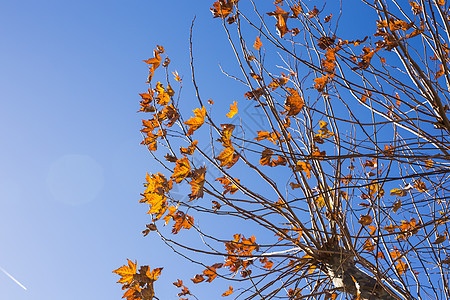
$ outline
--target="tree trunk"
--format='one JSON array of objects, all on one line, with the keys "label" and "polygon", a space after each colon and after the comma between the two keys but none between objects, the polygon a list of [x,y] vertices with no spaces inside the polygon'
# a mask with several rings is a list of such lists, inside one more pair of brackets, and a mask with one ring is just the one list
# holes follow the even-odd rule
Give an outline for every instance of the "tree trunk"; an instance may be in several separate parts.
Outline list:
[{"label": "tree trunk", "polygon": [[335,287],[341,289],[345,292],[355,296],[359,295],[359,300],[396,300],[385,288],[380,285],[376,279],[363,272],[363,271],[356,267],[355,262],[351,256],[349,257],[341,254],[331,255],[329,262],[325,263],[328,275],[331,279]]}]

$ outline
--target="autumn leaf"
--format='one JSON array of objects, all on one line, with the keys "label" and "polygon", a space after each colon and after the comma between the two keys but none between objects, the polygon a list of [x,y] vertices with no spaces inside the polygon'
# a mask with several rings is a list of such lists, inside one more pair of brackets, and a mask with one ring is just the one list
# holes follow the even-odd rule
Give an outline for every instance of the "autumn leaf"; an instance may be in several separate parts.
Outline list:
[{"label": "autumn leaf", "polygon": [[203,197],[203,186],[205,182],[206,167],[202,167],[200,168],[195,170],[192,175],[193,179],[190,183],[191,187],[191,193],[189,196],[190,200]]},{"label": "autumn leaf", "polygon": [[404,273],[407,269],[408,267],[406,263],[404,263],[401,259],[395,266],[397,271],[399,274],[400,275],[404,274]]},{"label": "autumn leaf", "polygon": [[180,151],[182,155],[183,154],[192,155],[196,148],[196,146],[198,143],[198,141],[196,140],[192,142],[190,146],[186,147],[180,147]]},{"label": "autumn leaf", "polygon": [[256,50],[258,50],[262,47],[262,43],[259,36],[258,35],[253,46]]},{"label": "autumn leaf", "polygon": [[407,191],[403,189],[401,189],[395,188],[390,191],[390,195],[397,195],[399,197],[403,197],[407,195]]},{"label": "autumn leaf", "polygon": [[228,290],[222,294],[223,297],[231,295],[233,292],[233,287],[230,285]]},{"label": "autumn leaf", "polygon": [[318,92],[322,92],[324,89],[329,80],[329,75],[325,75],[323,76],[312,80],[315,82],[315,86],[314,87]]},{"label": "autumn leaf", "polygon": [[238,114],[237,102],[235,101],[232,102],[234,103],[230,105],[230,112],[225,115],[229,118],[232,118],[237,112]]},{"label": "autumn leaf", "polygon": [[172,174],[171,178],[175,179],[175,182],[179,183],[190,174],[191,168],[188,158],[185,156],[182,158],[177,160],[173,175]]},{"label": "autumn leaf", "polygon": [[309,20],[310,19],[314,17],[319,14],[319,11],[316,6],[313,7],[315,8],[308,12],[309,17],[308,15]]},{"label": "autumn leaf", "polygon": [[182,80],[178,74],[178,72],[176,71],[171,73],[173,74],[176,81],[181,82]]},{"label": "autumn leaf", "polygon": [[203,276],[203,275],[198,274],[192,279],[191,280],[192,282],[196,284],[204,281],[205,280]]},{"label": "autumn leaf", "polygon": [[311,176],[311,172],[312,168],[310,164],[307,162],[302,161],[298,161],[297,164],[297,170],[305,172],[307,178],[309,179]]},{"label": "autumn leaf", "polygon": [[287,33],[288,29],[286,23],[289,16],[289,13],[285,11],[278,6],[276,5],[277,10],[269,13],[266,15],[273,16],[277,19],[276,27],[278,33],[281,38]]},{"label": "autumn leaf", "polygon": [[173,226],[172,232],[173,234],[177,234],[182,228],[186,229],[190,229],[192,227],[193,223],[193,218],[190,216],[180,211],[176,211],[178,212],[172,217],[175,222],[175,223]]},{"label": "autumn leaf", "polygon": [[214,158],[220,161],[220,167],[227,166],[233,162],[234,154],[235,154],[234,149],[231,145],[230,147],[224,148],[221,152],[218,157],[216,157]]},{"label": "autumn leaf", "polygon": [[444,235],[437,235],[436,240],[431,244],[440,244],[444,242],[447,238],[446,234],[442,234]]},{"label": "autumn leaf", "polygon": [[260,262],[265,269],[270,270],[273,266],[274,263],[271,261],[266,258],[268,257],[263,257],[265,258],[260,258]]},{"label": "autumn leaf", "polygon": [[364,226],[367,226],[371,224],[372,222],[372,217],[369,215],[361,215],[360,220],[357,222]]},{"label": "autumn leaf", "polygon": [[218,17],[224,18],[226,17],[233,12],[233,5],[239,1],[240,0],[219,0],[215,2],[214,1],[213,5],[210,9],[216,19]]},{"label": "autumn leaf", "polygon": [[370,252],[375,250],[375,246],[370,239],[366,239],[366,240],[363,246],[363,250],[365,250],[369,252]]},{"label": "autumn leaf", "polygon": [[261,158],[259,162],[259,164],[263,166],[266,165],[270,165],[270,161],[272,157],[273,153],[273,151],[269,149],[266,148],[261,154]]},{"label": "autumn leaf", "polygon": [[[223,185],[224,191],[223,193],[224,195],[228,193],[233,194],[239,190],[237,186],[231,183],[233,182],[224,176],[222,177],[218,178],[214,181],[218,181]],[[239,182],[239,180],[235,178],[233,179],[238,182]],[[220,205],[219,203],[219,207],[220,209]],[[218,204],[217,202],[216,206]]]},{"label": "autumn leaf", "polygon": [[206,114],[206,110],[204,106],[203,105],[201,109],[194,109],[193,111],[195,115],[196,116],[191,118],[187,121],[183,123],[187,125],[190,127],[187,134],[188,136],[193,134],[193,132],[201,127],[204,123],[205,118]]},{"label": "autumn leaf", "polygon": [[161,63],[161,58],[160,54],[164,53],[165,51],[163,47],[158,45],[156,49],[154,49],[154,57],[143,61],[149,65],[149,76],[148,81],[151,81],[152,78],[155,70],[158,68]]},{"label": "autumn leaf", "polygon": [[445,71],[444,72],[443,64],[440,64],[439,67],[439,71],[437,71],[435,75],[435,79],[437,79],[443,75]]},{"label": "autumn leaf", "polygon": [[290,95],[288,95],[285,101],[285,107],[287,112],[287,116],[294,116],[298,114],[300,112],[304,105],[304,101],[297,91],[295,89],[289,88],[285,88],[289,91]]},{"label": "autumn leaf", "polygon": [[113,271],[113,273],[115,273],[122,277],[119,279],[118,283],[127,284],[131,284],[133,280],[133,276],[136,274],[137,268],[137,262],[133,263],[131,260],[127,259],[128,263],[128,267],[127,265],[125,265]]}]

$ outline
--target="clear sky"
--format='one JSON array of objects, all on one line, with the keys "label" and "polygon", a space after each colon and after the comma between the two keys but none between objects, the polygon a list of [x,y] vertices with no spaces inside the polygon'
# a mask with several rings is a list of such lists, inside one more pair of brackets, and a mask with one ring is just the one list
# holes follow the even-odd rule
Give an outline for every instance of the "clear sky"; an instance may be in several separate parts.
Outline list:
[{"label": "clear sky", "polygon": [[[17,1],[7,0],[0,3],[0,137],[0,265],[0,299],[60,299],[69,300],[92,299],[120,299],[122,295],[117,275],[110,272],[124,264],[127,258],[155,267],[165,267],[157,286],[159,299],[176,299],[176,288],[171,285],[184,272],[191,274],[190,266],[174,255],[156,238],[143,238],[141,232],[148,221],[145,206],[138,203],[146,171],[151,172],[153,163],[144,147],[139,146],[141,139],[139,131],[142,115],[137,114],[139,96],[146,88],[147,66],[141,61],[151,57],[155,44],[163,44],[185,83],[186,98],[181,98],[184,109],[196,108],[191,96],[188,50],[189,27],[193,16],[197,16],[194,39],[200,81],[207,98],[231,96],[223,105],[227,107],[233,100],[218,67],[219,62],[226,68],[233,68],[228,61],[232,55],[219,21],[213,19],[209,9],[213,1],[93,0],[65,1],[47,0],[39,1],[29,0]],[[24,286],[26,290],[9,277],[4,270]]]}]

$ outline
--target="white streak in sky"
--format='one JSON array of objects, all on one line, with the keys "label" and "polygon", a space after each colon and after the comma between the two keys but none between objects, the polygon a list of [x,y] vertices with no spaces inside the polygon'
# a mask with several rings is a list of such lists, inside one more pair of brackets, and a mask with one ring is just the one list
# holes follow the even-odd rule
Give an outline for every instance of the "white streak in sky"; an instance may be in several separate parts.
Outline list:
[{"label": "white streak in sky", "polygon": [[27,288],[11,275],[5,270],[1,267],[0,268],[1,272],[2,271],[10,278],[16,283],[20,286],[25,290],[27,290]]}]

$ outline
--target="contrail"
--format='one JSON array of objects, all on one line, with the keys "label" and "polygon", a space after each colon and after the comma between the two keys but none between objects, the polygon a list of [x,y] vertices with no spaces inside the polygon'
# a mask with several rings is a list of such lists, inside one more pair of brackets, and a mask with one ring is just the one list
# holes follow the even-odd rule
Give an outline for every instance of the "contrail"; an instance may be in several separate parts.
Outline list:
[{"label": "contrail", "polygon": [[1,272],[2,271],[10,278],[25,290],[27,290],[27,288],[17,280],[5,270],[1,267],[0,268]]}]

